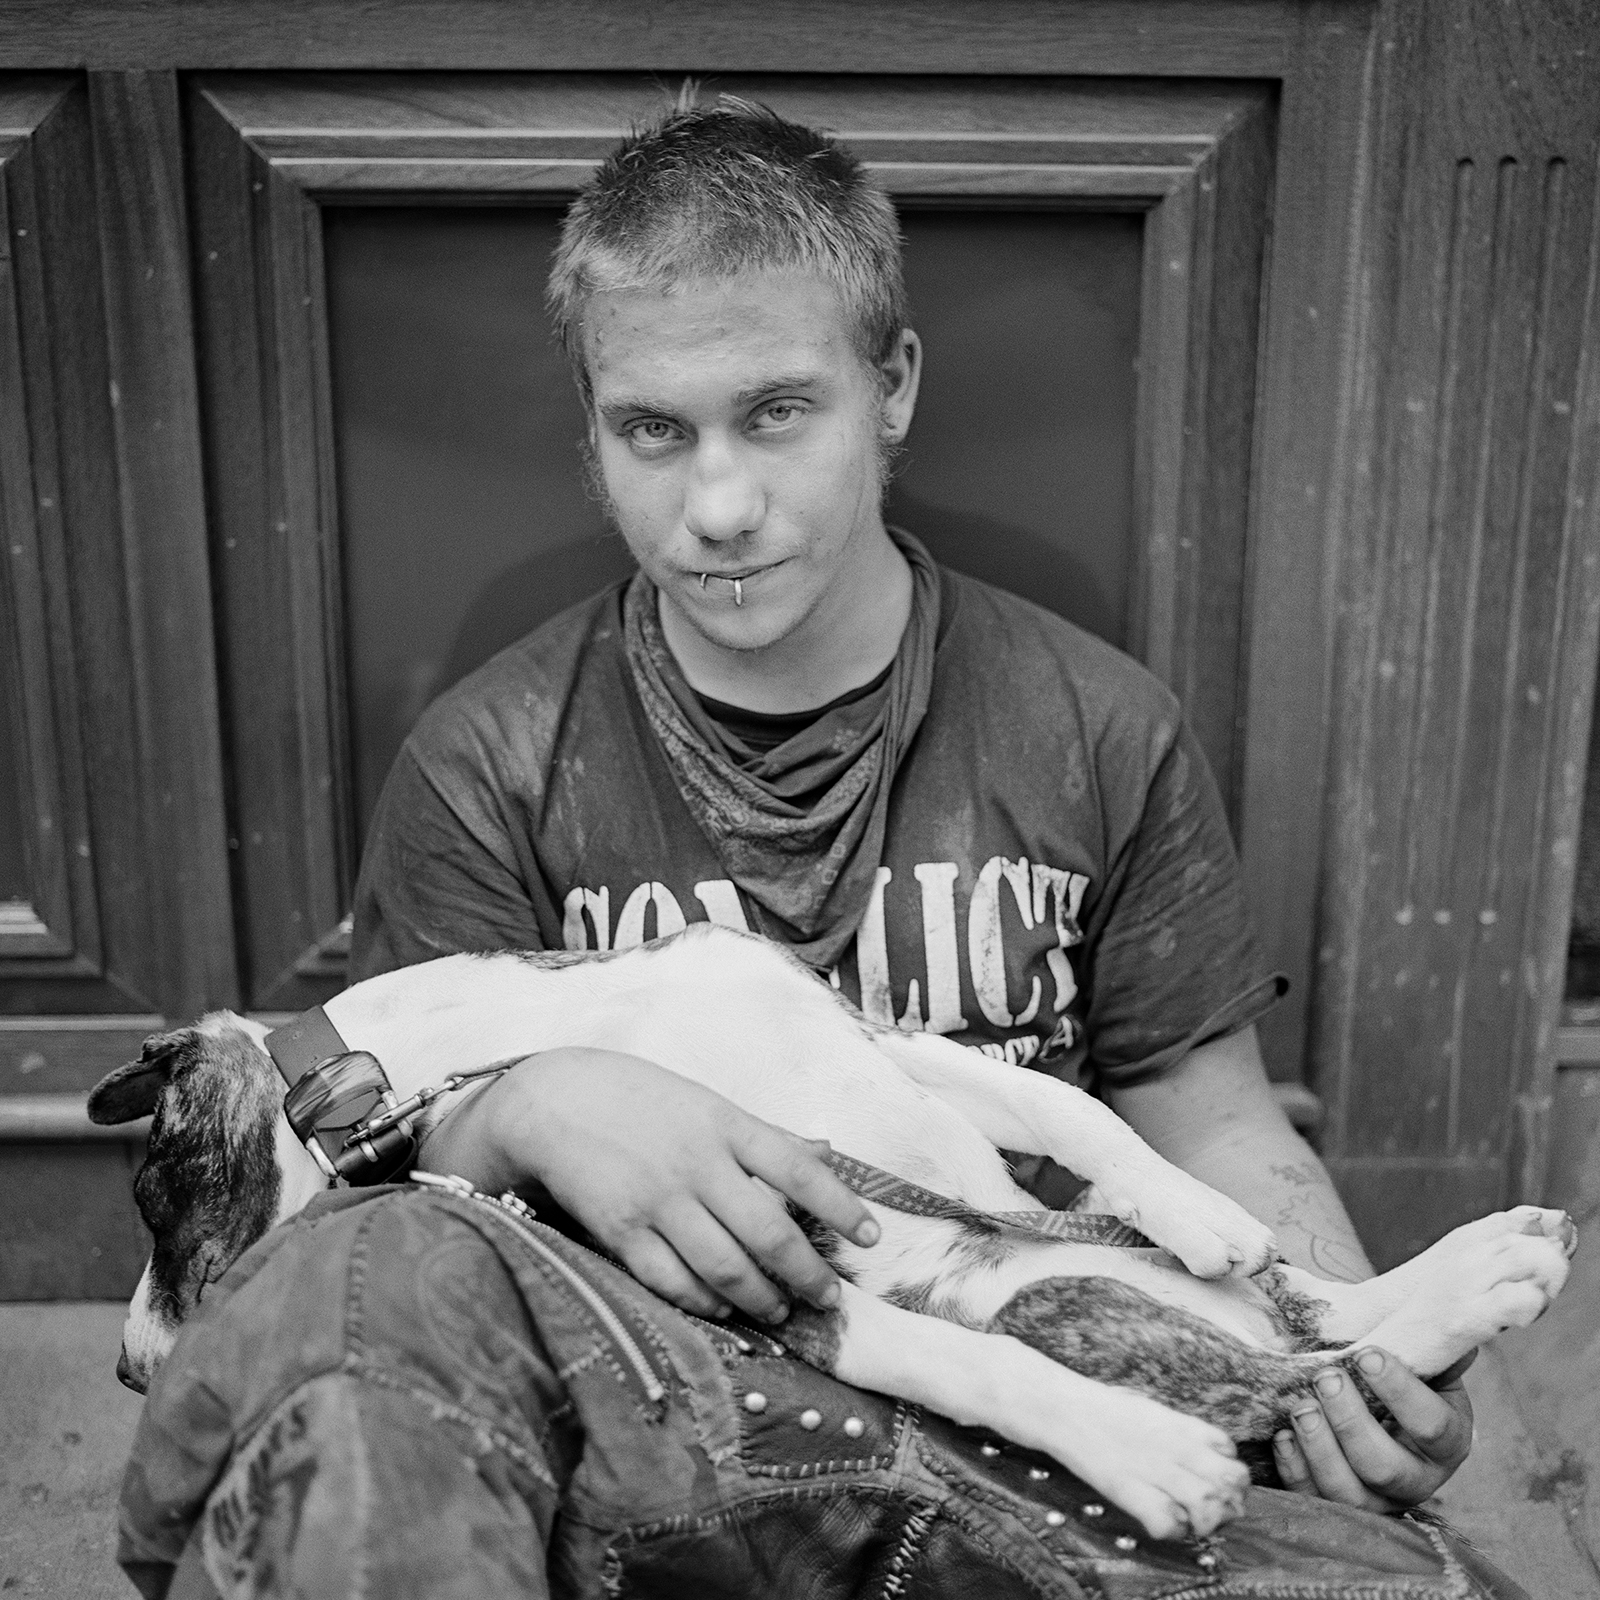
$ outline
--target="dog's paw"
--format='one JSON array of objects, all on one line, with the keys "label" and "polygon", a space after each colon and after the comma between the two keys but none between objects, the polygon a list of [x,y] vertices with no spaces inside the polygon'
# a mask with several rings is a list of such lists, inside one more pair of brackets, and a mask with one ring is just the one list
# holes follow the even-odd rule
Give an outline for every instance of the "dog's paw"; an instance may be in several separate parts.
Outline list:
[{"label": "dog's paw", "polygon": [[1020,1442],[1046,1452],[1140,1522],[1151,1537],[1162,1540],[1206,1535],[1242,1512],[1249,1476],[1228,1436],[1213,1425],[1173,1410],[1130,1389],[1097,1383],[1057,1366],[1054,1376],[1035,1377],[1029,1389],[1027,1422],[1022,1428],[1002,1430]]},{"label": "dog's paw", "polygon": [[1130,1403],[1119,1405],[1112,1426],[1090,1446],[1097,1463],[1092,1473],[1076,1471],[1141,1523],[1152,1538],[1169,1539],[1209,1535],[1226,1522],[1242,1514],[1250,1477],[1226,1434],[1209,1424],[1184,1415],[1129,1391],[1117,1391]]},{"label": "dog's paw", "polygon": [[1502,1215],[1523,1234],[1550,1238],[1561,1245],[1564,1255],[1569,1261],[1575,1256],[1578,1246],[1578,1232],[1572,1217],[1564,1210],[1527,1205],[1516,1208]]},{"label": "dog's paw", "polygon": [[1442,1372],[1473,1348],[1511,1327],[1527,1326],[1539,1317],[1565,1285],[1577,1234],[1566,1212],[1525,1206],[1483,1217],[1455,1229],[1418,1256],[1371,1282],[1394,1307],[1363,1339],[1391,1351],[1423,1378]]},{"label": "dog's paw", "polygon": [[1272,1231],[1231,1199],[1164,1161],[1153,1171],[1141,1175],[1138,1182],[1127,1187],[1099,1185],[1108,1207],[1122,1220],[1140,1229],[1156,1244],[1176,1256],[1193,1276],[1210,1279],[1228,1276],[1254,1276],[1276,1258],[1276,1242]]}]

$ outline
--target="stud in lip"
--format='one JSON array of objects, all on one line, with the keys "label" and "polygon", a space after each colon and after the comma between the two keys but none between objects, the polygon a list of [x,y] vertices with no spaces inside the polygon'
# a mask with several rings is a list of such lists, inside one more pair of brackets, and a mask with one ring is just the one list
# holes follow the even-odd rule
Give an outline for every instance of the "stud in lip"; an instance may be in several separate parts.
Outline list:
[{"label": "stud in lip", "polygon": [[734,575],[727,575],[706,571],[699,571],[694,574],[698,579],[700,589],[703,593],[708,592],[708,583],[713,580],[728,585],[734,604],[741,608],[743,604],[743,587],[746,581],[770,570],[777,562],[753,568]]}]

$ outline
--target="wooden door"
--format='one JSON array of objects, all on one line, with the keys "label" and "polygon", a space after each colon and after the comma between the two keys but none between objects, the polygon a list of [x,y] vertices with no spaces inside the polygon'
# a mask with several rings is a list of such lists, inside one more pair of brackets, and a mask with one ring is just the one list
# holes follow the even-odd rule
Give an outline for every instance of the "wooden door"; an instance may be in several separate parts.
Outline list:
[{"label": "wooden door", "polygon": [[[619,566],[572,477],[573,410],[537,319],[538,258],[560,206],[623,127],[691,72],[838,129],[888,184],[906,217],[913,287],[934,336],[929,394],[896,506],[952,564],[1034,593],[1138,653],[1179,692],[1224,786],[1261,938],[1295,986],[1262,1030],[1273,1075],[1314,1089],[1329,1112],[1322,1147],[1377,1256],[1389,1260],[1502,1197],[1538,1198],[1547,1165],[1558,1049],[1600,1054],[1591,1037],[1557,1033],[1600,619],[1600,319],[1594,206],[1600,87],[1581,8],[1484,0],[1070,0],[806,0],[778,11],[623,0],[599,13],[558,0],[421,0],[398,11],[319,0],[22,8],[0,38],[0,845],[0,1295],[122,1292],[138,1267],[123,1141],[88,1143],[81,1095],[149,1030],[221,1003],[281,1014],[336,988],[366,806],[417,705],[478,655]],[[1038,338],[1064,385],[1041,392],[1013,313],[975,336],[975,276],[1053,305]],[[452,294],[476,307],[456,331],[481,338],[489,296],[502,296],[524,368],[477,348],[490,417],[450,399],[473,386],[447,316]],[[983,435],[932,397],[989,383]],[[418,337],[414,354],[384,349],[380,294]],[[408,450],[432,466],[398,494]]]},{"label": "wooden door", "polygon": [[164,1022],[234,998],[233,935],[226,854],[180,169],[159,163],[159,127],[177,130],[176,93],[150,95],[125,82],[68,74],[0,79],[0,405],[0,837],[0,1294],[10,1299],[123,1292],[137,1277],[145,1246],[128,1194],[136,1143],[93,1135],[80,1109],[84,1091]]}]

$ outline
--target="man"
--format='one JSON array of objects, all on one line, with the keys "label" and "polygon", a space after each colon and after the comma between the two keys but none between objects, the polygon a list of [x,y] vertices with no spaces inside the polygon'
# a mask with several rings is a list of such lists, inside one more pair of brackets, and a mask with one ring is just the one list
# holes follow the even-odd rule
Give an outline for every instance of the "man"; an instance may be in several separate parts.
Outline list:
[{"label": "man", "polygon": [[[1290,1260],[1329,1277],[1371,1273],[1328,1175],[1271,1097],[1252,1024],[1277,994],[1246,927],[1231,848],[1203,762],[1170,697],[1124,657],[1000,594],[944,574],[882,522],[884,466],[912,425],[921,349],[907,319],[893,209],[835,146],[773,117],[730,105],[677,117],[618,153],[570,214],[549,297],[590,415],[590,474],[644,578],[559,618],[436,704],[396,764],[373,827],[358,890],[353,978],[464,948],[623,946],[705,916],[782,938],[881,1019],[934,1028],[1033,1066],[1099,1083],[1113,1107],[1162,1153],[1270,1222]],[[456,1119],[425,1159],[500,1185],[538,1179],[655,1291],[692,1311],[783,1315],[779,1291],[759,1267],[821,1304],[833,1275],[774,1209],[749,1199],[749,1146],[728,1140],[725,1111],[641,1062],[533,1063]],[[1437,1394],[1391,1364],[1378,1389],[1410,1435],[1391,1437],[1345,1383],[1278,1444],[1285,1482],[1371,1508],[1426,1499],[1466,1455],[1471,1413],[1459,1384]],[[831,1189],[825,1168],[803,1163],[804,1202]]]},{"label": "man", "polygon": [[[626,142],[570,211],[549,297],[588,408],[591,475],[641,571],[631,584],[568,611],[473,675],[427,712],[394,768],[374,822],[357,893],[353,978],[461,949],[626,947],[704,916],[786,941],[874,1016],[953,1034],[1017,1064],[1091,1081],[1154,1147],[1272,1223],[1289,1258],[1326,1275],[1370,1270],[1325,1172],[1271,1098],[1252,1026],[1280,990],[1252,944],[1227,831],[1206,767],[1170,695],[1130,660],[1037,608],[935,567],[913,537],[886,529],[880,508],[888,461],[911,427],[921,354],[905,313],[894,211],[839,146],[760,109],[732,102],[677,114]],[[640,1058],[565,1050],[530,1059],[463,1104],[428,1139],[420,1163],[488,1189],[545,1190],[659,1295],[698,1316],[784,1319],[794,1294],[825,1310],[839,1295],[834,1274],[756,1177],[832,1226],[870,1243],[871,1219],[812,1149]],[[1352,1507],[1391,1511],[1426,1498],[1466,1456],[1471,1414],[1459,1382],[1432,1391],[1390,1359],[1369,1375],[1397,1424],[1385,1430],[1339,1375],[1276,1444],[1284,1484]],[[510,1337],[541,1384],[527,1471],[563,1495],[561,1421],[582,1405],[559,1390],[600,1353],[563,1365],[555,1335],[457,1287],[447,1296],[466,1368]],[[225,1429],[244,1508],[207,1525],[260,1584],[260,1538],[240,1557],[238,1526],[299,1526],[262,1510],[267,1469]],[[270,1443],[353,1434],[370,1465],[381,1428],[341,1406],[340,1423],[287,1422]],[[149,1532],[158,1508],[154,1444],[135,1459],[134,1525]],[[219,1429],[191,1396],[153,1406],[157,1428]],[[649,1446],[649,1415],[607,1425],[640,1433],[602,1443],[626,1461]],[[387,1490],[443,1530],[450,1500]],[[1336,1552],[1354,1538],[1337,1519],[1301,1547]],[[544,1499],[529,1537],[549,1540],[557,1501]],[[394,1339],[363,1312],[361,1339]],[[364,1283],[384,1260],[358,1251]],[[422,1460],[414,1430],[398,1453]]]}]

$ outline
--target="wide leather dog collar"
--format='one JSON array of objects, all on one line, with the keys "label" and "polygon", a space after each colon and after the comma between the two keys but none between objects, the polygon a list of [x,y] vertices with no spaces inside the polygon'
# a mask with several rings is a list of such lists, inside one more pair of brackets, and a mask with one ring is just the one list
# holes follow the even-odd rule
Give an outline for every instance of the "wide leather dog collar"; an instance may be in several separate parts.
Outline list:
[{"label": "wide leather dog collar", "polygon": [[287,1086],[283,1109],[291,1126],[328,1178],[360,1186],[384,1182],[408,1168],[416,1150],[413,1130],[408,1119],[370,1134],[364,1125],[397,1103],[386,1073],[376,1057],[366,1051],[352,1051],[319,1004],[267,1035],[265,1045]]},{"label": "wide leather dog collar", "polygon": [[329,1018],[322,1006],[318,1005],[304,1012],[266,1035],[266,1047],[287,1085],[292,1088],[311,1069],[332,1058],[349,1053],[351,1049]]}]

